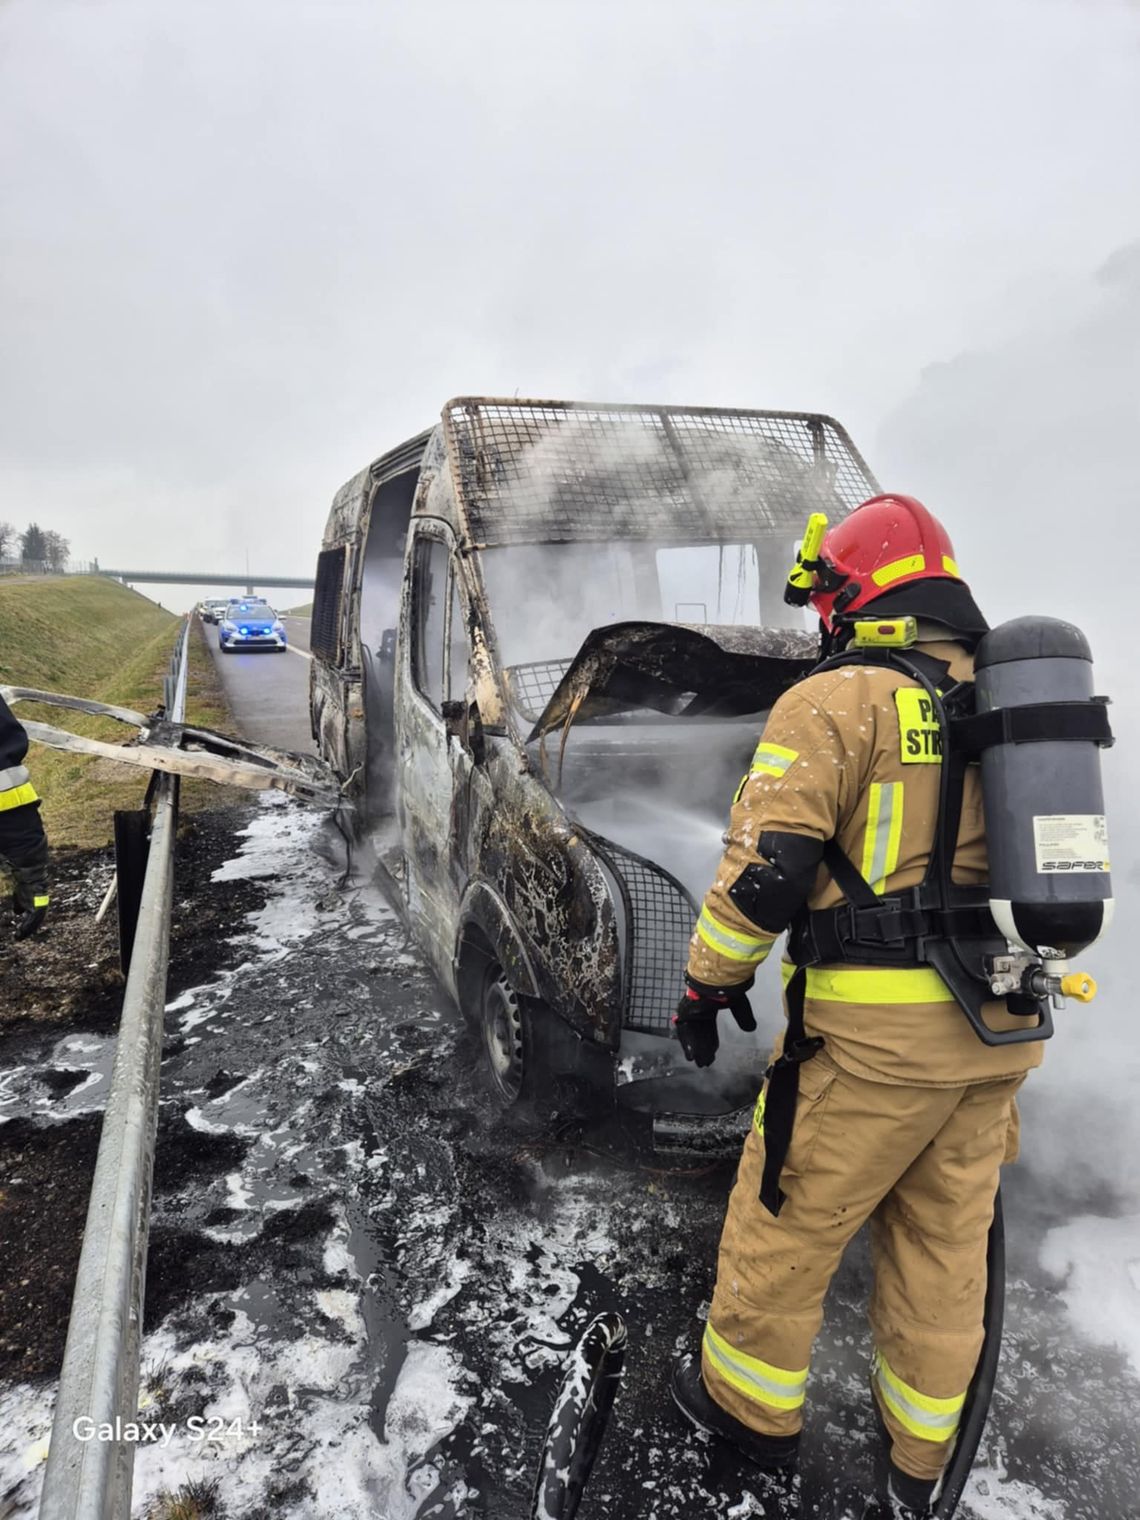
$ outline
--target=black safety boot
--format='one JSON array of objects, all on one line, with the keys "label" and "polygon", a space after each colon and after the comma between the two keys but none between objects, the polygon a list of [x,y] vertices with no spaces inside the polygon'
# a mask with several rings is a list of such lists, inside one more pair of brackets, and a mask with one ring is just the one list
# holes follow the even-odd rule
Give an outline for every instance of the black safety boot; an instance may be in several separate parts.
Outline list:
[{"label": "black safety boot", "polygon": [[793,1476],[797,1461],[800,1436],[776,1437],[754,1431],[721,1408],[710,1395],[704,1385],[698,1359],[691,1354],[685,1354],[674,1362],[671,1383],[672,1396],[679,1409],[700,1430],[718,1437],[732,1446],[751,1463],[765,1472]]},{"label": "black safety boot", "polygon": [[872,1502],[864,1511],[863,1520],[925,1520],[933,1514],[932,1506],[937,1485],[937,1481],[918,1479],[904,1472],[890,1462],[886,1495]]}]

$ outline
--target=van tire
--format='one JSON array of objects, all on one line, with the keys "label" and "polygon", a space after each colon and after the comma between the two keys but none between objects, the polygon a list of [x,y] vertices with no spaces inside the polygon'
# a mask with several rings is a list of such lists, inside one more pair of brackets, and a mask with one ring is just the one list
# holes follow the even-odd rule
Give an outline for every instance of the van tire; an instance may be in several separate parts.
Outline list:
[{"label": "van tire", "polygon": [[534,1012],[528,1005],[529,1001],[515,991],[498,961],[489,961],[485,968],[480,991],[478,1018],[483,1073],[492,1095],[504,1108],[534,1099],[539,1084]]},{"label": "van tire", "polygon": [[[581,1117],[605,1102],[597,1087],[612,1087],[612,1068],[608,1053],[590,1049],[542,1002],[517,992],[499,961],[490,958],[483,969],[474,1020],[479,1041],[483,1082],[494,1102],[515,1119],[541,1129],[556,1115]],[[585,1074],[593,1070],[592,1082]]]}]

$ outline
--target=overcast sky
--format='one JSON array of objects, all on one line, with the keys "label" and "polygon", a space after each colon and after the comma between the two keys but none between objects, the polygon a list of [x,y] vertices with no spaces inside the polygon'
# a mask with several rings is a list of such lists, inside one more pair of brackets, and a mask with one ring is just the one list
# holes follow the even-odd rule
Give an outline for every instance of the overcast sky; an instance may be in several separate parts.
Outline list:
[{"label": "overcast sky", "polygon": [[[1140,238],[1140,14],[1134,7],[1061,0],[830,4],[815,0],[487,3],[203,3],[0,0],[0,517],[57,527],[81,557],[135,565],[240,566],[280,573],[309,572],[334,488],[379,452],[434,420],[447,396],[469,392],[807,408],[838,414],[884,480],[929,497],[944,442],[927,412],[955,388],[929,368],[1026,344],[1041,325],[1067,333],[1104,295],[1095,272]],[[979,420],[1000,436],[1019,397],[997,383]],[[1088,376],[1055,375],[1050,403],[1082,408]],[[959,462],[954,508],[970,511],[969,459]]]}]

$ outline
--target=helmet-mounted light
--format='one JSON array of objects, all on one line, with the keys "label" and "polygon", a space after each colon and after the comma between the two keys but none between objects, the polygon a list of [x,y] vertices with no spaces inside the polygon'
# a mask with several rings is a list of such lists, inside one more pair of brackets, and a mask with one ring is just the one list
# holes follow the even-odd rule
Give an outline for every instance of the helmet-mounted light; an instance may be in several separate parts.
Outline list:
[{"label": "helmet-mounted light", "polygon": [[839,591],[849,579],[849,571],[821,555],[822,544],[828,527],[828,517],[820,511],[809,514],[808,522],[791,571],[784,589],[784,600],[788,605],[803,607],[808,604],[812,595],[821,590],[829,592]]}]

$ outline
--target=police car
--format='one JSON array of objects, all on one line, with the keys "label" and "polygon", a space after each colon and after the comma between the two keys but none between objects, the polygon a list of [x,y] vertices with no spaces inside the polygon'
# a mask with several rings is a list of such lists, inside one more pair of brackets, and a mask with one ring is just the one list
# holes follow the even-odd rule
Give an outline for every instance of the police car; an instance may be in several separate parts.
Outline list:
[{"label": "police car", "polygon": [[286,651],[288,646],[285,627],[275,611],[261,598],[230,600],[224,615],[219,621],[219,649],[223,652],[259,648]]}]

